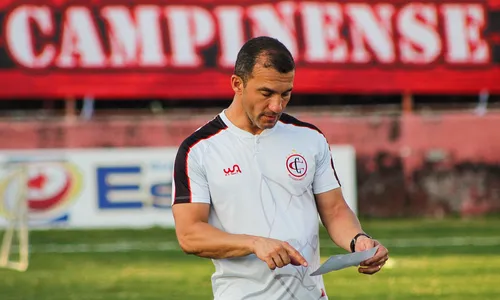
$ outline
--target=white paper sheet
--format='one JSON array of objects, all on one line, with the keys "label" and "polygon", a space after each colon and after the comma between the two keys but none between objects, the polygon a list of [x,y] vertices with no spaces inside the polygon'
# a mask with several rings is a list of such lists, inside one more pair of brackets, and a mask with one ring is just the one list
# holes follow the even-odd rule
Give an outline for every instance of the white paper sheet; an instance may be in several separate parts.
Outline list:
[{"label": "white paper sheet", "polygon": [[315,271],[310,274],[310,276],[315,276],[324,274],[329,272],[343,269],[349,267],[354,266],[358,266],[362,262],[374,256],[379,246],[372,248],[365,251],[357,252],[346,254],[332,256],[327,260]]}]

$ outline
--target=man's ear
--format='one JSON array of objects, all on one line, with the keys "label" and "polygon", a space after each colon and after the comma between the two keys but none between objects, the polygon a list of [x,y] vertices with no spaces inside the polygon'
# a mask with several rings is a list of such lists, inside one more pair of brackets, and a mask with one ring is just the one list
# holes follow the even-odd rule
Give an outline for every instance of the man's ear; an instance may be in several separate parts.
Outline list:
[{"label": "man's ear", "polygon": [[242,95],[244,86],[242,78],[236,75],[232,75],[231,78],[231,84],[232,88],[235,93],[235,94]]}]

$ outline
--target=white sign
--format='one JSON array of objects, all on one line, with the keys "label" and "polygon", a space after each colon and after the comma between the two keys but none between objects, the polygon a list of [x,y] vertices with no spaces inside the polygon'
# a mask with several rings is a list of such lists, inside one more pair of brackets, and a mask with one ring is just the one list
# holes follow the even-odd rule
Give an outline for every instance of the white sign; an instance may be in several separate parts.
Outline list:
[{"label": "white sign", "polygon": [[[29,210],[30,226],[42,228],[62,227],[77,228],[105,228],[165,226],[170,227],[174,225],[171,209],[171,188],[173,164],[177,151],[176,147],[159,148],[95,149],[82,150],[68,149],[16,151],[0,151],[1,170],[0,175],[0,226],[5,226],[5,218],[11,215],[20,198],[25,196]],[[355,153],[351,146],[331,146],[337,173],[341,182],[345,198],[352,209],[357,212],[355,161]],[[15,172],[19,170],[19,162],[28,162],[25,195],[19,194],[21,185],[19,179]]]}]

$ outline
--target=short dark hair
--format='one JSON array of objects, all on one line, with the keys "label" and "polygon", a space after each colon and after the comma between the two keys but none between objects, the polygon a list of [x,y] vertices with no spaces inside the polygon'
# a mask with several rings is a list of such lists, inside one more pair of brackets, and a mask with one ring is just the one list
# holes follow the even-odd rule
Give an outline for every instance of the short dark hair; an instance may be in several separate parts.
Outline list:
[{"label": "short dark hair", "polygon": [[244,85],[251,76],[253,69],[259,57],[264,57],[265,59],[264,67],[268,68],[272,68],[281,73],[289,73],[295,69],[295,63],[292,55],[285,45],[275,38],[264,36],[256,37],[249,40],[243,45],[238,54],[237,57],[234,70],[234,74],[242,78]]}]

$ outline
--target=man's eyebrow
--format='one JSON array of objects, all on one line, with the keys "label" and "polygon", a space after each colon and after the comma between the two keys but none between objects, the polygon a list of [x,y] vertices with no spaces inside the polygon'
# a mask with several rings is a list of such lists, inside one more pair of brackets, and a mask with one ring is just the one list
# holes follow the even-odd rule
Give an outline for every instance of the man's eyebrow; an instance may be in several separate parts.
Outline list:
[{"label": "man's eyebrow", "polygon": [[[276,91],[270,88],[266,87],[262,87],[258,88],[258,91],[273,93],[273,94],[278,92],[276,92]],[[283,93],[286,93],[291,92],[293,88],[290,88]]]},{"label": "man's eyebrow", "polygon": [[261,87],[257,89],[259,90],[257,91],[260,91],[272,93],[276,93],[277,92],[267,87]]}]

